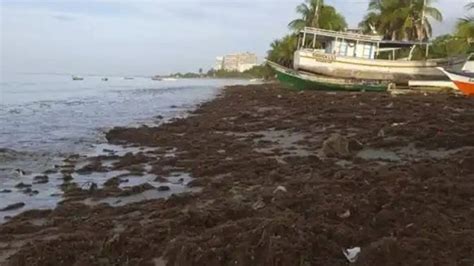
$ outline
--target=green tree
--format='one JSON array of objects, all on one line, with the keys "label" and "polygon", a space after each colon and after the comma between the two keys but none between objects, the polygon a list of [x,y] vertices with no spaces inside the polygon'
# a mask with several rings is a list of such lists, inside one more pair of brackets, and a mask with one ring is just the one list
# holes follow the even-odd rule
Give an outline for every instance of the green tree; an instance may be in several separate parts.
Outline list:
[{"label": "green tree", "polygon": [[[464,18],[460,19],[458,23],[457,22],[456,32],[456,36],[461,39],[465,40],[468,44],[472,44],[474,41],[474,16],[467,16]],[[466,5],[466,9],[469,11],[474,9],[474,2],[469,3],[471,4]]]},{"label": "green tree", "polygon": [[306,26],[338,31],[344,30],[347,26],[344,16],[338,13],[335,8],[329,5],[325,5],[323,0],[307,0],[296,7],[296,11],[301,17],[292,21],[288,24],[289,28],[297,32],[301,30]]},{"label": "green tree", "polygon": [[420,41],[429,39],[432,35],[432,27],[429,18],[438,21],[442,21],[443,17],[440,11],[432,5],[435,0],[370,0],[368,9],[369,13],[365,16],[363,20],[359,25],[366,33],[372,33],[376,32],[382,35],[387,39],[396,40],[416,40]]},{"label": "green tree", "polygon": [[270,44],[271,48],[268,52],[267,59],[285,66],[289,67],[292,65],[294,54],[297,48],[297,37],[294,35],[288,35],[280,39],[275,41]]},{"label": "green tree", "polygon": [[462,39],[452,35],[445,35],[439,36],[433,40],[430,46],[430,58],[441,58],[459,55],[466,54],[469,50],[469,46],[466,41]]}]

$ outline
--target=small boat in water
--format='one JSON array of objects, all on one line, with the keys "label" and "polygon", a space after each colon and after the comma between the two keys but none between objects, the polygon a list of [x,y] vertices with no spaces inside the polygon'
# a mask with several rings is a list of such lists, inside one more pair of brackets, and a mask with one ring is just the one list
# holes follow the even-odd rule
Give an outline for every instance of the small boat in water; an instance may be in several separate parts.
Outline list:
[{"label": "small boat in water", "polygon": [[166,81],[177,81],[177,79],[175,78],[164,78],[161,80]]},{"label": "small boat in water", "polygon": [[80,81],[85,79],[82,77],[76,76],[72,76],[72,80],[76,81]]},{"label": "small boat in water", "polygon": [[459,72],[449,71],[442,68],[439,69],[444,72],[451,80],[462,93],[469,96],[474,96],[474,73],[472,72]]},{"label": "small boat in water", "polygon": [[108,81],[108,78],[102,78],[102,81]]},{"label": "small boat in water", "polygon": [[153,76],[151,79],[155,81],[162,81],[163,79],[159,76]]},{"label": "small boat in water", "polygon": [[276,72],[278,80],[285,85],[298,90],[320,90],[343,91],[366,91],[383,92],[387,90],[389,86],[389,82],[365,80],[349,79],[338,78],[316,75],[308,72],[298,71],[284,67],[273,62],[267,61],[267,62]]},{"label": "small boat in water", "polygon": [[135,78],[131,77],[124,77],[125,80],[132,80]]}]

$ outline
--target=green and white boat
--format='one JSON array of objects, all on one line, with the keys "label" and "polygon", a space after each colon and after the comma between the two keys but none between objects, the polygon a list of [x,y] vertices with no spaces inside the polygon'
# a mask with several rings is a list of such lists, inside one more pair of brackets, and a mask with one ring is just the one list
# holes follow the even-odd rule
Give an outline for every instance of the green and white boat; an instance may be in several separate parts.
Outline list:
[{"label": "green and white boat", "polygon": [[380,81],[371,81],[351,79],[337,78],[317,75],[301,71],[298,71],[284,67],[271,61],[267,61],[268,65],[275,70],[279,81],[288,87],[299,90],[319,90],[342,91],[367,91],[382,92],[387,91],[389,84],[388,82]]}]

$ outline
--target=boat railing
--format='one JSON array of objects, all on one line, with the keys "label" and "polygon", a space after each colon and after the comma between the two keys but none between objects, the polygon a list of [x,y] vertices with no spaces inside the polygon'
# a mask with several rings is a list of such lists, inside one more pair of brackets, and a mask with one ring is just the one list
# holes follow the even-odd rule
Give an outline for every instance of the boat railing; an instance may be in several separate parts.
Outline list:
[{"label": "boat railing", "polygon": [[330,37],[339,38],[358,40],[377,42],[381,41],[383,38],[383,36],[375,35],[366,35],[357,33],[349,32],[342,32],[323,29],[310,27],[305,27],[301,32],[301,33],[305,34],[312,34]]}]

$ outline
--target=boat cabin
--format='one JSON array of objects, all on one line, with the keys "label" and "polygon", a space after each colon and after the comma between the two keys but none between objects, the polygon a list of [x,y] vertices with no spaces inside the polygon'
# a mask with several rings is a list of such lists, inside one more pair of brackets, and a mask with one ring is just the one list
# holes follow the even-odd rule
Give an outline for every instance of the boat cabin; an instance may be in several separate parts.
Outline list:
[{"label": "boat cabin", "polygon": [[312,49],[319,52],[338,56],[359,58],[372,60],[376,59],[379,54],[383,52],[391,52],[389,59],[396,60],[396,51],[405,48],[412,48],[409,57],[404,59],[410,60],[415,46],[422,44],[426,45],[426,54],[428,51],[428,43],[383,40],[383,36],[375,35],[368,35],[362,34],[352,31],[340,32],[309,27],[305,27],[299,34],[298,43],[298,50],[307,49]]}]

